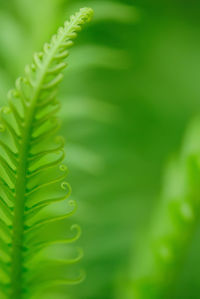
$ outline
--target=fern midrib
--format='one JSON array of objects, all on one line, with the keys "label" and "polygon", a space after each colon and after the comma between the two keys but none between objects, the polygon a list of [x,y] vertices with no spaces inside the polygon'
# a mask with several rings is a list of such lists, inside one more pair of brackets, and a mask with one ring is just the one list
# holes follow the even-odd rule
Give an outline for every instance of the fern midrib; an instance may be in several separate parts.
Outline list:
[{"label": "fern midrib", "polygon": [[63,32],[63,34],[51,50],[43,63],[43,67],[39,71],[37,76],[38,78],[35,83],[33,95],[30,101],[30,105],[28,108],[28,113],[27,113],[21,140],[21,146],[18,163],[17,176],[15,194],[15,205],[13,225],[12,255],[11,262],[11,299],[16,298],[20,299],[23,295],[23,281],[22,276],[23,270],[23,250],[24,228],[24,213],[26,198],[27,179],[28,167],[28,159],[30,152],[30,142],[32,134],[32,129],[34,121],[36,106],[38,98],[42,85],[44,81],[49,67],[58,49],[60,44],[64,41],[76,22],[79,17],[78,14],[76,19],[72,22],[67,31]]}]

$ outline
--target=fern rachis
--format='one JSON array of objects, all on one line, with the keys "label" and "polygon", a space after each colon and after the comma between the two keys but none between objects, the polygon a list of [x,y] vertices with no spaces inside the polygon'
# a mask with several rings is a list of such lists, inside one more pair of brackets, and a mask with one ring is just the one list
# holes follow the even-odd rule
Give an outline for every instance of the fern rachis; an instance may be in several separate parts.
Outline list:
[{"label": "fern rachis", "polygon": [[[1,283],[1,288],[6,298],[25,298],[30,296],[30,287],[24,278],[27,268],[27,264],[34,254],[50,244],[55,244],[55,240],[48,242],[33,242],[33,237],[42,226],[48,223],[69,217],[75,208],[75,203],[70,201],[72,209],[66,214],[52,218],[40,218],[40,210],[57,201],[65,200],[67,196],[66,191],[69,187],[65,181],[66,169],[62,162],[64,157],[62,139],[55,138],[59,125],[56,114],[60,104],[55,100],[57,87],[63,77],[61,72],[66,66],[65,59],[68,55],[68,48],[73,44],[72,39],[76,38],[76,32],[80,30],[82,24],[89,20],[92,14],[92,9],[83,8],[74,16],[53,36],[49,44],[45,44],[43,52],[35,54],[32,65],[25,68],[25,77],[17,79],[15,89],[10,92],[8,106],[1,109],[1,131],[0,144],[1,152],[0,156],[1,172],[0,183],[1,187],[0,196],[0,206],[1,212],[0,227],[2,234],[0,241],[0,263],[5,278]],[[79,232],[79,228],[76,236],[69,239],[56,241],[60,243],[69,243],[77,239]],[[54,283],[69,283],[68,279],[58,280]]]}]

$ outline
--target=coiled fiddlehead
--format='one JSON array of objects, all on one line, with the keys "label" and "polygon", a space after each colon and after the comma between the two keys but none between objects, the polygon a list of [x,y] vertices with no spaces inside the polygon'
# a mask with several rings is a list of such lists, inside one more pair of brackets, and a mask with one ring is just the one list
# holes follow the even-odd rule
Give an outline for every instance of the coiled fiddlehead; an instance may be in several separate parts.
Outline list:
[{"label": "coiled fiddlehead", "polygon": [[[44,45],[43,51],[34,55],[32,64],[25,67],[25,76],[17,79],[15,88],[9,92],[8,106],[1,109],[0,124],[0,186],[0,228],[1,232],[0,245],[0,261],[1,269],[0,282],[2,294],[5,298],[29,298],[35,289],[40,289],[44,287],[61,284],[76,283],[82,280],[82,275],[76,280],[55,277],[50,280],[44,280],[44,268],[35,277],[32,260],[39,251],[53,244],[67,244],[76,241],[80,234],[80,228],[76,225],[71,227],[74,234],[71,238],[57,239],[53,233],[50,241],[43,241],[38,239],[38,234],[42,227],[69,217],[76,211],[76,203],[72,200],[68,201],[69,208],[67,213],[53,217],[42,216],[42,210],[53,203],[66,200],[70,192],[70,186],[66,181],[67,169],[62,163],[64,156],[64,147],[62,138],[56,137],[56,133],[59,128],[59,122],[56,116],[59,106],[56,96],[57,88],[63,77],[62,71],[66,66],[65,59],[68,55],[68,50],[72,45],[74,39],[84,23],[89,21],[92,15],[92,10],[88,8],[83,8],[66,22],[52,38],[50,42]],[[79,250],[77,257],[69,260],[59,260],[58,265],[65,265],[78,262],[82,254]],[[48,266],[53,262],[48,260]]]}]

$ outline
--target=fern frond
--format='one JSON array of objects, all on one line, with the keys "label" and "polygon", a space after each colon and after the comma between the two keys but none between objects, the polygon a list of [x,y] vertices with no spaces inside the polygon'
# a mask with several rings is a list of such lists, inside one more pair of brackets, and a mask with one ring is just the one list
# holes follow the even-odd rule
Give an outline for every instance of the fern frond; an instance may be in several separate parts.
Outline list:
[{"label": "fern frond", "polygon": [[197,228],[200,214],[200,166],[199,162],[200,154],[200,146],[199,142],[200,124],[199,120],[194,122],[188,131],[184,139],[184,143],[180,154],[177,158],[170,161],[166,172],[161,200],[155,212],[152,222],[153,222],[149,233],[145,235],[145,239],[142,242],[136,258],[134,258],[134,266],[132,265],[128,287],[126,284],[127,295],[123,298],[139,298],[143,299],[152,298],[171,298],[174,287],[180,275],[183,264],[191,244],[191,240],[194,236]]},{"label": "fern frond", "polygon": [[[18,78],[14,89],[9,92],[8,99],[8,106],[1,109],[0,116],[0,128],[1,132],[0,139],[0,183],[1,187],[0,194],[0,228],[2,235],[0,242],[0,251],[5,253],[0,258],[1,271],[7,280],[1,282],[3,292],[7,298],[29,298],[35,286],[41,290],[46,285],[75,283],[82,279],[72,280],[65,277],[61,278],[53,277],[49,280],[41,280],[41,276],[37,276],[37,281],[41,281],[40,285],[33,283],[26,283],[34,270],[28,267],[32,258],[41,250],[54,244],[67,244],[76,241],[80,235],[80,227],[72,226],[74,236],[64,239],[60,239],[52,234],[50,241],[39,241],[37,236],[42,228],[47,225],[70,217],[76,211],[76,204],[72,200],[68,202],[68,210],[62,215],[52,217],[42,216],[42,210],[54,203],[68,199],[71,189],[66,181],[67,169],[62,163],[64,159],[64,144],[62,139],[56,136],[60,124],[56,116],[60,106],[56,98],[57,88],[63,77],[62,71],[67,65],[64,60],[68,55],[68,50],[73,44],[73,40],[84,23],[89,21],[92,15],[92,9],[83,8],[66,22],[51,39],[50,43],[44,45],[43,51],[34,55],[32,65],[25,67],[25,76]],[[59,261],[57,265],[66,265],[79,261],[79,257],[66,261]]]}]

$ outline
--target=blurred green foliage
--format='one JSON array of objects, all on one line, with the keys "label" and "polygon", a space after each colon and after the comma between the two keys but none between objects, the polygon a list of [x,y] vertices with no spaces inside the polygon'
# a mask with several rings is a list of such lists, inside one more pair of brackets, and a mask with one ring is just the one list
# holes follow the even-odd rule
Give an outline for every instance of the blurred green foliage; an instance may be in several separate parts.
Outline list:
[{"label": "blurred green foliage", "polygon": [[[189,122],[198,112],[200,105],[200,86],[199,82],[200,66],[200,3],[196,0],[187,1],[109,0],[78,1],[74,0],[0,0],[0,94],[1,104],[5,103],[7,89],[13,86],[15,78],[21,73],[24,65],[30,61],[33,52],[40,49],[42,45],[65,19],[79,7],[90,6],[95,10],[94,20],[82,34],[69,60],[69,64],[59,96],[62,102],[61,116],[63,120],[62,132],[66,139],[67,162],[70,171],[69,180],[73,189],[73,197],[78,201],[79,209],[75,220],[82,226],[83,234],[79,242],[84,249],[85,253],[82,267],[86,269],[87,275],[85,282],[75,287],[70,287],[71,298],[88,299],[104,299],[123,298],[123,286],[128,277],[130,260],[136,255],[139,240],[148,229],[154,210],[160,202],[160,193],[163,173],[169,157],[180,148],[182,137]],[[197,236],[192,239],[189,253],[184,261],[173,290],[174,298],[199,298],[200,286],[198,275],[199,252],[198,229]],[[65,289],[60,289],[60,298],[67,298]],[[132,267],[140,266],[140,259]],[[55,298],[54,295],[46,294],[47,298]]]}]

